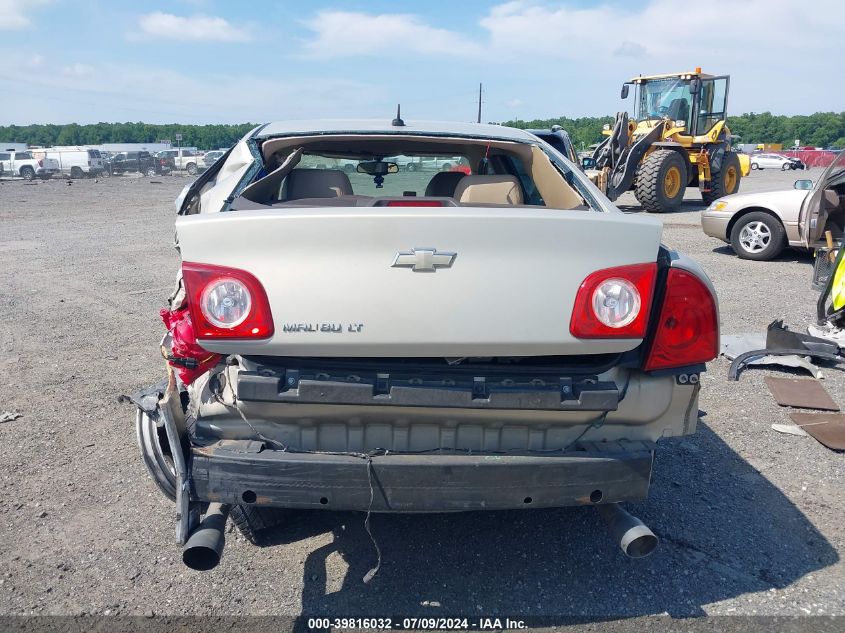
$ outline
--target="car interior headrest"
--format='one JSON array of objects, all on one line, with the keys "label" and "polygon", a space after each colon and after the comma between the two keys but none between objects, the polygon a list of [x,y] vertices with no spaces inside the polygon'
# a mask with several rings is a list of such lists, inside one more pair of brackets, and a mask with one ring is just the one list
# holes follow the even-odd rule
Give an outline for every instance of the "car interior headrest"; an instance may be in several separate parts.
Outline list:
[{"label": "car interior headrest", "polygon": [[458,183],[453,197],[462,203],[521,205],[523,201],[522,189],[516,177],[509,175],[466,175]]},{"label": "car interior headrest", "polygon": [[351,195],[353,191],[349,178],[343,171],[332,169],[297,169],[292,170],[287,176],[286,183],[286,200],[292,200],[306,198],[331,198],[346,195]]}]

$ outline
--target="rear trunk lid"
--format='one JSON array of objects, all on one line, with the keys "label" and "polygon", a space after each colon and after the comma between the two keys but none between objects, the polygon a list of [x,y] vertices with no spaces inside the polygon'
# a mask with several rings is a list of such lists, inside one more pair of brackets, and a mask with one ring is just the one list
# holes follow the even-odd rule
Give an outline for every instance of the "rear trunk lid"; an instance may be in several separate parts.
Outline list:
[{"label": "rear trunk lid", "polygon": [[202,346],[213,352],[283,356],[428,357],[570,355],[614,353],[634,349],[641,339],[579,340],[570,334],[569,323],[577,290],[589,273],[605,268],[657,261],[662,225],[656,219],[612,213],[549,210],[543,208],[391,207],[343,208],[339,207],[229,212],[178,217],[177,232],[183,260],[242,269],[255,275],[267,292],[275,326],[274,336],[263,341],[201,341]]}]

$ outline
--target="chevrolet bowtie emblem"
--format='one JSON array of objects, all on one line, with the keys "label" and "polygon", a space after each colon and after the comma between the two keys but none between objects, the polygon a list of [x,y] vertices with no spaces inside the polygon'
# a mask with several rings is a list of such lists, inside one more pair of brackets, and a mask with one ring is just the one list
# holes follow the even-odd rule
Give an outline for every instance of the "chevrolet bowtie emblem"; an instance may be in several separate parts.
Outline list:
[{"label": "chevrolet bowtie emblem", "polygon": [[438,268],[451,267],[457,255],[456,253],[448,252],[439,252],[433,248],[415,248],[410,252],[398,252],[393,262],[392,267],[405,267],[410,268],[415,272],[434,272]]}]

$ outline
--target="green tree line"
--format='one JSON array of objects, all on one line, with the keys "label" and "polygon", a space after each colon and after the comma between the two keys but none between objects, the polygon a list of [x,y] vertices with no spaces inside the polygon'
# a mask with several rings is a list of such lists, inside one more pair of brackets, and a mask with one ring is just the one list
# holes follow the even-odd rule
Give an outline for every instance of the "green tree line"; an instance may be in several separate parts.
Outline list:
[{"label": "green tree line", "polygon": [[[741,143],[780,143],[790,148],[794,143],[795,139],[799,139],[802,146],[825,147],[845,147],[845,113],[821,112],[809,115],[774,115],[768,112],[761,113],[748,113],[728,118],[728,125],[732,134],[739,137]],[[560,118],[527,121],[520,120],[506,121],[501,124],[521,128],[548,128],[553,125],[558,125],[567,130],[576,146],[579,150],[601,140],[601,131],[604,124],[613,122],[613,117],[604,117]]]},{"label": "green tree line", "polygon": [[[0,126],[0,142],[16,142],[42,146],[61,145],[93,145],[105,143],[149,143],[165,140],[175,141],[175,134],[182,134],[182,145],[209,149],[229,147],[256,125],[249,123],[229,125],[152,124],[127,122],[123,123],[70,124],[64,125],[44,124]],[[823,112],[807,115],[774,115],[768,112],[744,114],[728,118],[729,129],[744,143],[781,143],[785,146],[792,146],[795,139],[799,139],[802,145],[821,147],[845,147],[845,113]],[[505,121],[503,125],[524,128],[547,128],[558,124],[568,131],[578,149],[600,141],[602,126],[613,121],[613,116],[572,118],[562,117],[547,119]]]},{"label": "green tree line", "polygon": [[169,139],[175,145],[175,134],[182,134],[180,145],[205,149],[225,148],[232,145],[256,125],[249,123],[229,125],[193,125],[171,124],[158,125],[128,122],[126,123],[101,123],[85,125],[73,124],[62,125],[44,124],[0,126],[0,142],[15,142],[41,146],[68,145],[96,145],[106,143],[151,143]]}]

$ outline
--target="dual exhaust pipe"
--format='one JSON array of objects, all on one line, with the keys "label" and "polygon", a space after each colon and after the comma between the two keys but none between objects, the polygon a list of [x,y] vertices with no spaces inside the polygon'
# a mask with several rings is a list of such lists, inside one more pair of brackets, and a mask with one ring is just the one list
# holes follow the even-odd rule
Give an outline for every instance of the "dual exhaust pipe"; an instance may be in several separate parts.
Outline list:
[{"label": "dual exhaust pipe", "polygon": [[[231,505],[211,502],[203,519],[187,540],[183,547],[182,560],[189,568],[199,571],[208,571],[217,566],[220,561],[225,543],[225,528]],[[599,515],[605,520],[614,538],[619,544],[624,554],[631,558],[642,558],[651,554],[658,546],[658,538],[641,520],[626,512],[618,503],[611,503],[596,506]]]}]

